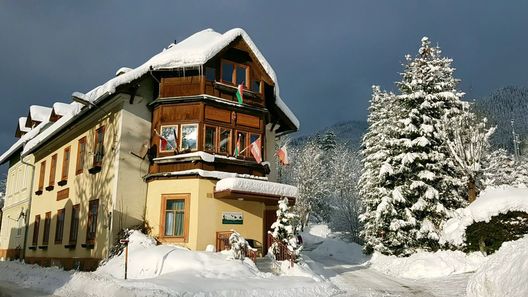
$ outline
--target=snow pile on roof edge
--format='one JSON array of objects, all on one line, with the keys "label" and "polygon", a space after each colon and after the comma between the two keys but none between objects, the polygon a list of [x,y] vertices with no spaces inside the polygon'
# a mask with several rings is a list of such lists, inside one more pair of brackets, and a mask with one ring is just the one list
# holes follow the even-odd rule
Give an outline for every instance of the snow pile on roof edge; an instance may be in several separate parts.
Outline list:
[{"label": "snow pile on roof edge", "polygon": [[228,177],[220,180],[216,185],[215,191],[219,192],[226,190],[233,190],[245,192],[256,193],[261,193],[278,196],[297,197],[298,191],[297,187],[289,185],[278,183],[266,181],[243,178],[233,177]]},{"label": "snow pile on roof edge", "polygon": [[465,240],[465,234],[466,228],[475,222],[488,222],[494,216],[512,211],[519,211],[528,212],[528,188],[515,188],[507,185],[507,187],[489,188],[483,191],[475,201],[465,208],[458,209],[454,212],[453,217],[444,224],[440,239],[440,243],[450,243],[459,246],[463,245]]},{"label": "snow pile on roof edge", "polygon": [[468,297],[483,297],[506,296],[528,296],[528,284],[527,280],[528,264],[528,235],[519,240],[504,243],[498,251],[488,257],[488,261],[479,268],[469,279],[466,292]]}]

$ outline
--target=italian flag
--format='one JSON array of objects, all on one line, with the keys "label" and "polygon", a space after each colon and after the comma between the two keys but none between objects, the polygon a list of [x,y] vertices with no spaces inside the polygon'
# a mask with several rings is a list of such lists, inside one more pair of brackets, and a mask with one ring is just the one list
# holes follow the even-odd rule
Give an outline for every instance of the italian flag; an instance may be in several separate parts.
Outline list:
[{"label": "italian flag", "polygon": [[242,104],[243,102],[243,84],[239,84],[237,88],[236,96],[239,104]]},{"label": "italian flag", "polygon": [[236,158],[239,156],[240,152],[240,135],[238,135],[236,144],[235,148],[234,155]]}]

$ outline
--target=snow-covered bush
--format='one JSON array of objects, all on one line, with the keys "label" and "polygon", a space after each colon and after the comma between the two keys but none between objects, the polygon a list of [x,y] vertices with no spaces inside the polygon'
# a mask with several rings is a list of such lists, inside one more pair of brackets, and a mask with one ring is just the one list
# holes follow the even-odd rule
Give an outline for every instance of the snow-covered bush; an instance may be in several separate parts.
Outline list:
[{"label": "snow-covered bush", "polygon": [[229,238],[229,242],[231,249],[233,258],[236,259],[240,260],[244,260],[248,246],[248,244],[244,237],[243,237],[237,232],[233,230],[232,229],[232,233]]},{"label": "snow-covered bush", "polygon": [[486,255],[493,253],[500,248],[504,242],[518,240],[528,233],[528,212],[511,211],[504,214],[500,214],[491,218],[488,222],[476,222],[466,228],[466,239],[465,243],[469,252],[475,251],[479,251]]},{"label": "snow-covered bush", "polygon": [[480,266],[476,272],[470,278],[467,287],[467,297],[473,297],[518,296],[528,296],[528,284],[527,280],[528,262],[528,236],[516,241],[504,243],[500,249],[494,254],[488,257],[487,262]]},{"label": "snow-covered bush", "polygon": [[[440,242],[463,250],[467,250],[467,246],[470,242],[473,250],[480,250],[483,245],[483,251],[496,249],[505,240],[514,240],[526,230],[525,222],[521,213],[528,213],[528,188],[516,188],[511,187],[489,188],[480,193],[479,197],[467,207],[458,209],[452,213],[452,217],[444,224],[441,236]],[[490,234],[489,232],[497,233],[501,232],[504,234]],[[491,247],[486,248],[486,244]],[[485,228],[480,231],[479,228]]]},{"label": "snow-covered bush", "polygon": [[[300,221],[299,216],[289,211],[288,198],[284,198],[279,201],[279,208],[277,211],[277,220],[271,226],[271,234],[274,238],[282,243],[287,246],[288,250],[296,256],[299,256],[302,249],[302,243],[299,242],[298,238]],[[273,243],[270,249],[271,254],[275,255],[279,252],[279,248],[277,243]]]}]

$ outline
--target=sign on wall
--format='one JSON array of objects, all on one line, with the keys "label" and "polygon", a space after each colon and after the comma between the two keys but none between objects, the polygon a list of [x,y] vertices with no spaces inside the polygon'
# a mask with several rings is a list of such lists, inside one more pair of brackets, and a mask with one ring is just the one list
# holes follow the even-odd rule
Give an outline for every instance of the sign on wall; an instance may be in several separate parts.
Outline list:
[{"label": "sign on wall", "polygon": [[223,212],[222,215],[222,224],[243,224],[243,216],[242,212]]}]

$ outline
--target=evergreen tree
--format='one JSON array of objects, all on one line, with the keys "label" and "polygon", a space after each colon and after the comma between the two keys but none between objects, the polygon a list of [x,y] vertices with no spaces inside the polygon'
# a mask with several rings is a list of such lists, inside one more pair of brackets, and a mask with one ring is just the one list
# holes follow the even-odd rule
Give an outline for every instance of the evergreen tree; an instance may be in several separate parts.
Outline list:
[{"label": "evergreen tree", "polygon": [[318,137],[318,142],[320,146],[320,149],[324,151],[325,152],[329,152],[333,151],[336,147],[337,145],[336,136],[334,132],[330,130],[323,134],[323,136]]},{"label": "evergreen tree", "polygon": [[485,186],[499,186],[503,185],[524,186],[528,186],[528,158],[522,157],[517,161],[515,161],[513,155],[504,149],[499,149],[490,153],[484,160],[483,168],[484,182]]},{"label": "evergreen tree", "polygon": [[[452,60],[441,56],[440,48],[432,47],[428,38],[424,37],[418,54],[414,59],[407,55],[402,80],[398,84],[401,94],[395,97],[391,107],[394,113],[390,114],[392,127],[383,142],[386,149],[383,153],[385,158],[380,158],[373,172],[368,173],[369,169],[365,163],[365,175],[375,178],[375,171],[379,166],[378,183],[373,186],[379,186],[373,197],[365,197],[367,206],[363,217],[366,226],[365,235],[370,241],[367,245],[383,253],[399,255],[408,255],[418,250],[437,250],[441,225],[447,218],[450,211],[465,205],[466,191],[462,173],[449,154],[443,129],[445,119],[460,116],[464,104],[460,99],[464,95],[456,90],[458,81],[453,76]],[[364,155],[367,161],[371,154],[365,141]],[[386,118],[389,114],[380,114]],[[380,166],[379,161],[384,159]]]},{"label": "evergreen tree", "polygon": [[380,86],[372,86],[372,98],[370,102],[368,121],[368,128],[363,138],[362,144],[363,168],[361,176],[359,180],[359,189],[361,198],[362,212],[360,219],[363,224],[361,235],[364,241],[364,248],[367,253],[371,253],[375,249],[389,254],[388,248],[381,244],[382,231],[384,229],[381,225],[387,225],[389,222],[383,222],[384,217],[378,216],[377,209],[382,201],[382,197],[389,195],[385,188],[382,187],[382,180],[380,174],[384,163],[388,156],[391,144],[388,139],[394,134],[395,124],[393,121],[396,108],[395,103],[395,95],[381,91]]},{"label": "evergreen tree", "polygon": [[[291,251],[297,256],[299,255],[302,249],[302,245],[298,242],[299,220],[299,216],[294,213],[290,212],[287,198],[282,198],[284,199],[279,200],[279,206],[277,212],[277,220],[271,226],[272,231],[271,234],[274,238],[284,243],[288,248]],[[272,254],[276,254],[278,252],[278,248],[275,243],[270,247]]]}]

